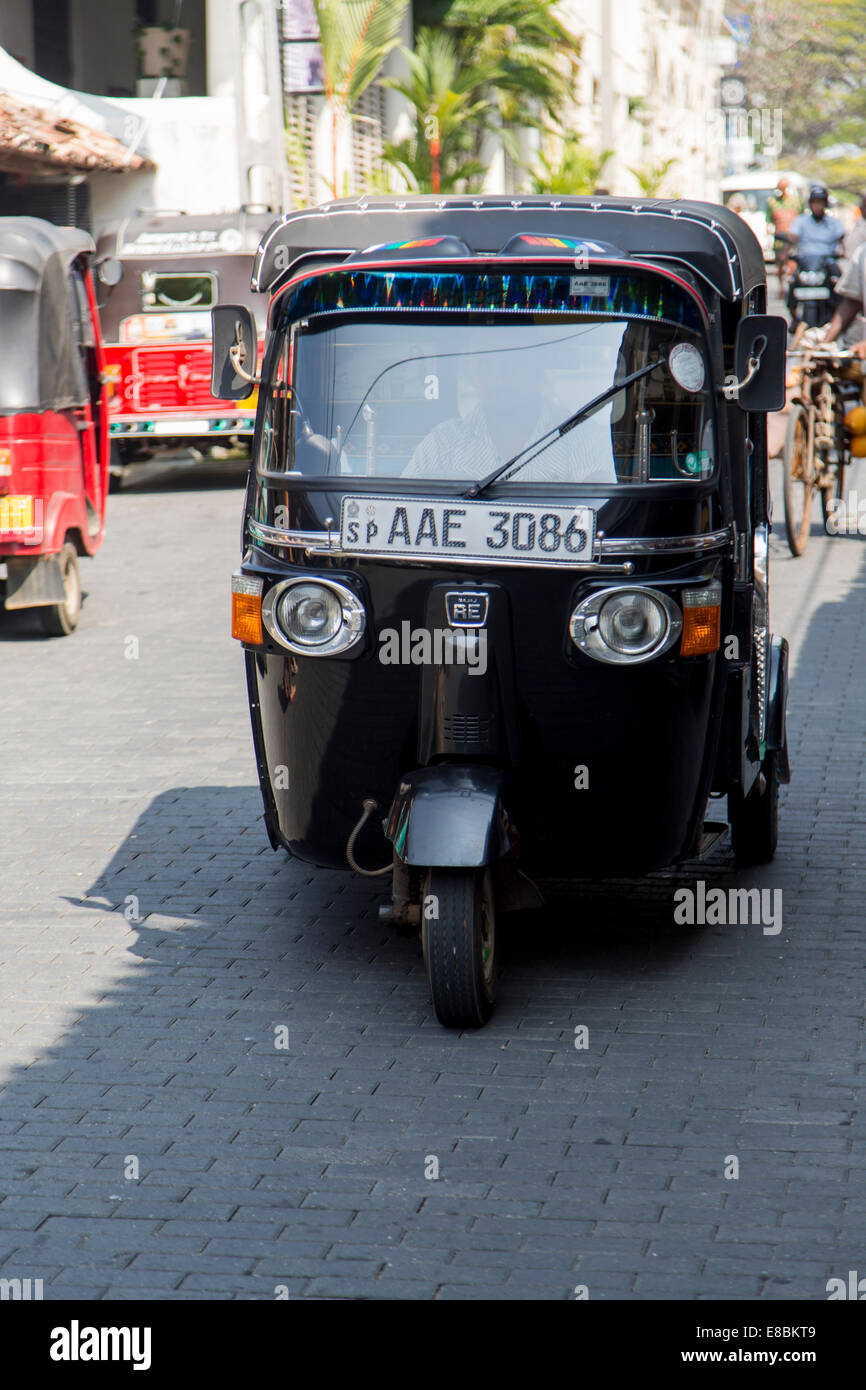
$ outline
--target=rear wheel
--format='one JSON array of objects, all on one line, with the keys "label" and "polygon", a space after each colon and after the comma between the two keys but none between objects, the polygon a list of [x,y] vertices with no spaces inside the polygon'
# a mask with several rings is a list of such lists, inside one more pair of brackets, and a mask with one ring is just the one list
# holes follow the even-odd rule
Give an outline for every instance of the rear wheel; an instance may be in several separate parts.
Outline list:
[{"label": "rear wheel", "polygon": [[64,603],[42,606],[39,610],[40,620],[44,631],[50,636],[61,636],[70,635],[76,628],[79,620],[81,604],[81,588],[76,548],[69,542],[65,542],[59,556],[59,562],[66,597]]},{"label": "rear wheel", "polygon": [[729,800],[729,817],[732,847],[739,867],[769,863],[775,856],[778,838],[779,774],[777,751],[769,751],[762,762],[762,774],[747,796],[743,798]]},{"label": "rear wheel", "polygon": [[799,405],[793,405],[788,419],[783,453],[785,524],[789,548],[795,556],[802,555],[807,545],[811,524],[811,516],[814,485],[814,468],[808,446],[808,423],[805,409]]},{"label": "rear wheel", "polygon": [[496,987],[496,925],[492,875],[489,868],[465,869],[432,868],[428,871],[422,908],[422,946],[433,1005],[439,1022],[450,1028],[476,1028],[487,1022],[493,1010]]}]

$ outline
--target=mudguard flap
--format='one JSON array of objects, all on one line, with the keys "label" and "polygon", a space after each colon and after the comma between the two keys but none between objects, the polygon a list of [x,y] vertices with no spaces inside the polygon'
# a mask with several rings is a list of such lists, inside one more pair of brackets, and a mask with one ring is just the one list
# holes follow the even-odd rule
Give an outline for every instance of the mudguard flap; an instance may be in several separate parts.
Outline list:
[{"label": "mudguard flap", "polygon": [[405,864],[426,867],[478,867],[497,861],[517,843],[518,834],[503,800],[505,775],[500,769],[483,766],[441,764],[408,773],[402,778],[395,795],[384,828],[398,858]]}]

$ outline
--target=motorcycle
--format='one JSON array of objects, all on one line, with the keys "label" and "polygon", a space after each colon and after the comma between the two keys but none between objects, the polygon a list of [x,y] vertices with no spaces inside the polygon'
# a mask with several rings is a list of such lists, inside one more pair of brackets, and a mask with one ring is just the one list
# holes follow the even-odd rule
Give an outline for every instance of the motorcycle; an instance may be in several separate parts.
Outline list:
[{"label": "motorcycle", "polygon": [[829,322],[838,304],[835,287],[841,272],[838,262],[834,256],[795,253],[791,257],[795,267],[788,290],[788,303],[794,330],[801,322],[807,327],[823,326]]}]

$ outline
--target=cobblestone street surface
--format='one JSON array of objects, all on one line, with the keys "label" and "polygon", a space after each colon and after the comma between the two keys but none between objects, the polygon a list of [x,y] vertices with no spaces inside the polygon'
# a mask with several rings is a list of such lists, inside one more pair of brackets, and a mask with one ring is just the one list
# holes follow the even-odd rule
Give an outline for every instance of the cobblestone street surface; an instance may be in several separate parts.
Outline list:
[{"label": "cobblestone street surface", "polygon": [[[105,547],[81,568],[86,595],[79,632],[69,640],[43,639],[31,618],[7,616],[0,630],[0,708],[4,733],[0,899],[0,1277],[43,1278],[46,1299],[273,1299],[282,1285],[293,1298],[568,1300],[584,1284],[590,1299],[825,1300],[827,1279],[866,1269],[866,1118],[862,1112],[866,851],[866,538],[822,536],[817,517],[807,555],[794,561],[783,544],[779,474],[772,556],[774,629],[788,634],[794,652],[789,723],[794,782],[784,790],[779,851],[773,866],[738,874],[726,840],[708,861],[641,883],[552,888],[546,912],[509,919],[498,1010],[484,1031],[455,1035],[440,1028],[431,1009],[419,945],[378,924],[383,883],[309,868],[270,851],[260,814],[239,648],[229,637],[229,576],[238,563],[240,475],[188,471],[135,483],[110,500]],[[713,886],[782,889],[782,931],[767,935],[760,925],[683,927],[673,923],[673,891],[702,877]],[[579,1026],[589,1028],[587,1048],[574,1047]]]}]

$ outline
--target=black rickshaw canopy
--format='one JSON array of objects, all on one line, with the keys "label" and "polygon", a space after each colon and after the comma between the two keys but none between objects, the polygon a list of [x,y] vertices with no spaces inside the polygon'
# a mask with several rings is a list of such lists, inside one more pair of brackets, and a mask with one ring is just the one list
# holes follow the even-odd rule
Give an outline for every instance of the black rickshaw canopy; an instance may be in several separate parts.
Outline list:
[{"label": "black rickshaw canopy", "polygon": [[88,396],[75,325],[82,320],[83,307],[78,301],[68,275],[72,262],[95,251],[94,242],[87,233],[77,228],[58,227],[34,217],[0,217],[0,313],[3,331],[0,337],[0,414],[63,409],[82,404]]},{"label": "black rickshaw canopy", "polygon": [[[721,205],[697,201],[563,196],[405,196],[337,200],[317,208],[289,213],[274,223],[263,238],[253,264],[252,289],[270,291],[285,273],[322,260],[330,252],[335,261],[368,248],[380,248],[383,261],[407,242],[422,243],[429,238],[448,238],[451,244],[438,252],[435,244],[428,248],[429,259],[457,256],[460,242],[470,255],[533,257],[532,236],[586,241],[589,260],[623,257],[688,267],[724,299],[738,302],[765,284],[764,260],[758,240],[739,216]],[[569,259],[574,251],[566,242],[561,255]],[[414,255],[425,258],[424,245],[416,245]],[[524,247],[513,244],[522,233]]]}]

